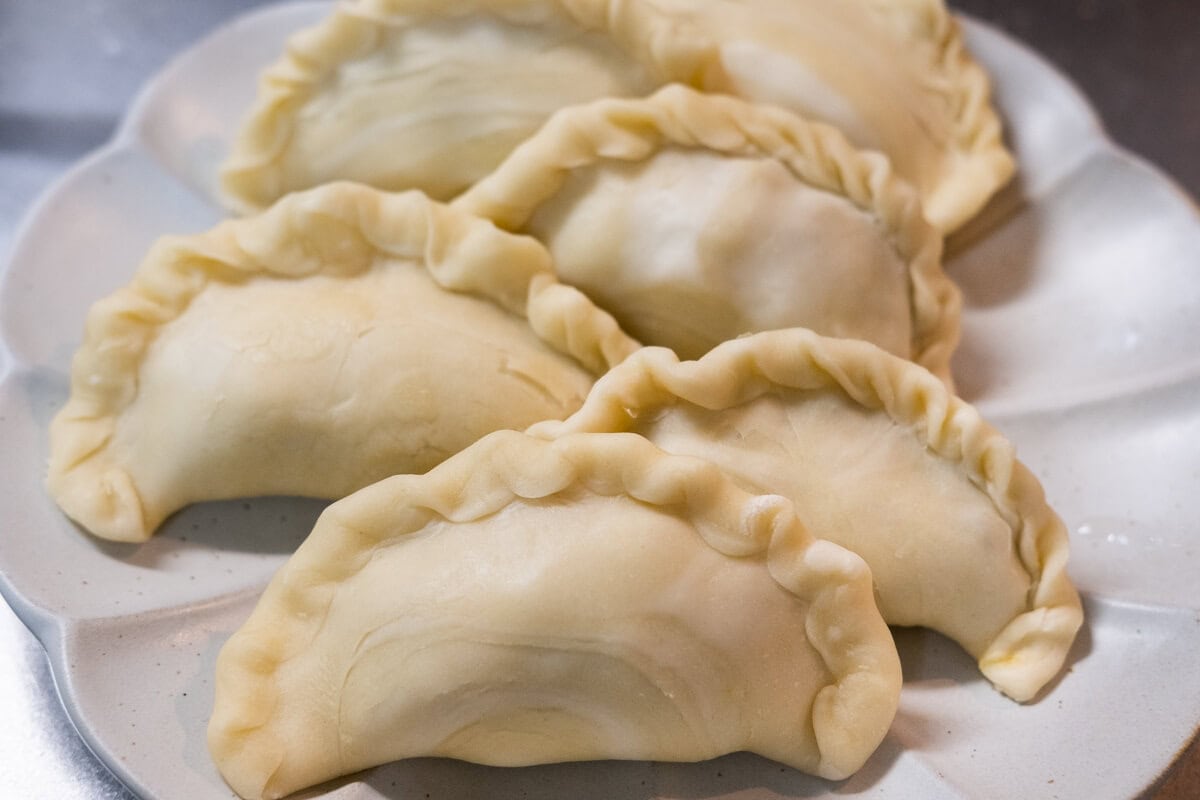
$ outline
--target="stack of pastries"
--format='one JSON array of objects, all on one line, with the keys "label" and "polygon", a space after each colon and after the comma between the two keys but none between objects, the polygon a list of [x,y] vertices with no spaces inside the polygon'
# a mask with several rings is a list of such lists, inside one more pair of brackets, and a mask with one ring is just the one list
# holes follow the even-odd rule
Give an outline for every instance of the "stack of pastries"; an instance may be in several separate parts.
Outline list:
[{"label": "stack of pastries", "polygon": [[586,759],[701,760],[744,749],[835,781],[859,769],[884,737],[899,704],[901,669],[888,625],[932,627],[960,644],[999,691],[1028,702],[1059,672],[1083,616],[1066,571],[1067,531],[1008,442],[954,393],[950,362],[959,337],[960,293],[941,268],[943,237],[969,220],[1013,173],[984,73],[965,51],[957,25],[940,0],[343,0],[318,27],[296,34],[261,79],[259,96],[221,172],[226,203],[240,215],[200,235],[162,238],[126,287],[93,306],[72,370],[72,395],[52,425],[48,487],[64,512],[98,537],[144,542],[172,512],[197,501],[275,494],[335,499],[219,657],[209,747],[224,778],[243,798],[276,797],[376,764],[426,754],[511,766]]}]

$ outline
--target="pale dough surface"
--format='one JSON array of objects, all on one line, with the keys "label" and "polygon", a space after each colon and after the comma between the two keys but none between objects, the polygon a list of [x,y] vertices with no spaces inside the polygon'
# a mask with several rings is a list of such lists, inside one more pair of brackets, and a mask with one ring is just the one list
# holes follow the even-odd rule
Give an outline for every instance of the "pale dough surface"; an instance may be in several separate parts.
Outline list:
[{"label": "pale dough surface", "polygon": [[262,207],[286,192],[346,177],[391,189],[419,188],[446,200],[484,176],[558,109],[604,97],[638,97],[671,83],[782,107],[840,128],[857,146],[884,151],[902,177],[917,188],[931,224],[946,233],[968,220],[1013,173],[1013,160],[1004,146],[986,75],[965,50],[957,24],[941,0],[883,2],[876,0],[531,0],[360,0],[338,4],[324,23],[290,38],[285,54],[263,75],[257,100],[224,167],[223,182],[230,203],[242,210]]},{"label": "pale dough surface", "polygon": [[547,244],[562,280],[585,291],[643,343],[670,347],[685,358],[698,358],[718,343],[749,333],[791,327],[808,327],[823,335],[863,339],[924,366],[950,384],[950,360],[959,335],[960,292],[941,270],[942,237],[923,217],[917,196],[880,155],[856,149],[837,130],[785,111],[673,85],[644,98],[603,100],[562,110],[490,174],[453,202],[454,206],[493,220],[506,229],[531,233]]},{"label": "pale dough surface", "polygon": [[593,379],[639,346],[585,296],[555,280],[547,251],[533,240],[499,231],[491,223],[434,202],[417,192],[393,194],[346,182],[288,196],[263,214],[227,222],[196,236],[166,237],[153,247],[130,284],[93,305],[83,341],[72,363],[71,396],[51,425],[48,488],[62,509],[94,535],[122,541],[143,541],[174,511],[192,502],[273,494],[336,498],[390,474],[427,469],[485,434],[567,414],[580,404]]},{"label": "pale dough surface", "polygon": [[926,371],[864,342],[824,338],[803,329],[762,333],[723,344],[698,361],[683,362],[664,348],[644,348],[596,383],[581,409],[564,421],[539,423],[529,432],[550,437],[584,431],[631,431],[645,436],[667,451],[705,458],[733,476],[747,490],[788,496],[806,525],[862,556],[873,571],[881,611],[890,624],[928,626],[954,639],[978,660],[982,672],[1003,692],[1021,701],[1032,699],[1059,672],[1082,620],[1081,601],[1067,574],[1068,536],[1062,521],[1046,503],[1043,490],[1003,436]]},{"label": "pale dough surface", "polygon": [[746,493],[710,463],[665,454],[643,438],[627,434],[585,434],[548,442],[514,432],[499,431],[421,476],[398,476],[366,488],[330,507],[219,656],[209,745],[225,778],[244,797],[274,797],[364,767],[412,756],[445,756],[504,766],[596,759],[696,761],[746,749],[827,778],[842,778],[859,768],[887,731],[898,702],[901,672],[891,636],[875,606],[869,571],[858,556],[808,533],[785,498]]}]

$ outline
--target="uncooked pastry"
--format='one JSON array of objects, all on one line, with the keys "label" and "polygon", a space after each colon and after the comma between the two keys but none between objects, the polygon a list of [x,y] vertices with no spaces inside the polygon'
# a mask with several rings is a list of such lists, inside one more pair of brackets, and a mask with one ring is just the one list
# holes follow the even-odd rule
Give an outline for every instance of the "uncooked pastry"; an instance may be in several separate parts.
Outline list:
[{"label": "uncooked pastry", "polygon": [[841,779],[859,768],[882,739],[896,711],[901,679],[892,637],[875,607],[869,571],[858,556],[808,533],[785,498],[746,493],[706,461],[664,454],[644,439],[630,434],[584,434],[547,442],[508,430],[487,437],[428,473],[388,478],[329,507],[299,550],[274,578],[247,623],[227,642],[218,659],[209,746],[226,781],[243,797],[277,797],[333,777],[401,758],[434,755],[504,766],[596,759],[694,761],[748,749],[820,776]]},{"label": "uncooked pastry", "polygon": [[350,179],[393,190],[416,188],[439,200],[450,199],[489,171],[558,108],[602,97],[645,94],[657,84],[602,31],[584,31],[559,3],[548,0],[370,0],[339,3],[320,25],[289,38],[284,56],[261,76],[257,102],[222,170],[222,186],[231,205],[243,211],[261,208],[287,192],[338,179]]},{"label": "uncooked pastry", "polygon": [[862,556],[873,570],[882,613],[891,625],[931,627],[956,640],[977,660],[984,675],[1006,694],[1020,701],[1032,699],[1060,670],[1082,618],[1080,600],[1067,575],[1068,538],[1063,522],[1046,503],[1040,483],[1015,457],[1012,445],[970,406],[954,396],[928,372],[863,342],[829,339],[799,329],[764,333],[723,344],[699,361],[682,363],[664,348],[645,348],[597,382],[581,409],[564,421],[539,423],[529,432],[552,437],[583,431],[631,431],[644,435],[666,451],[707,458],[752,491],[778,494],[793,500],[805,525]]},{"label": "uncooked pastry", "polygon": [[840,127],[857,146],[886,152],[899,174],[918,188],[929,220],[945,233],[962,225],[1011,177],[1014,162],[1004,146],[986,75],[965,51],[959,27],[941,0],[444,0],[345,0],[319,25],[290,38],[284,56],[263,75],[258,98],[224,168],[223,184],[231,204],[243,209],[261,207],[284,193],[337,178],[352,178],[390,189],[420,188],[446,200],[484,175],[556,108],[609,96],[639,96],[672,82],[787,108]]},{"label": "uncooked pastry", "polygon": [[584,291],[643,343],[672,347],[682,358],[698,358],[720,342],[748,332],[805,326],[825,335],[866,340],[925,366],[949,382],[949,362],[959,336],[960,292],[941,270],[942,237],[923,218],[917,197],[908,185],[894,178],[886,158],[853,148],[837,130],[784,111],[674,85],[644,99],[604,100],[559,111],[494,172],[452,203],[510,230],[530,233],[548,246],[561,280]]},{"label": "uncooked pastry", "polygon": [[66,513],[99,537],[136,542],[148,538],[167,515],[194,501],[273,494],[336,498],[393,473],[427,469],[488,432],[567,415],[579,405],[595,377],[637,347],[606,314],[554,278],[546,251],[534,241],[497,230],[491,223],[434,203],[418,193],[390,194],[344,182],[290,196],[260,216],[226,222],[200,235],[166,238],[154,246],[129,286],[98,302],[89,314],[85,339],[73,361],[70,400],[52,423],[48,488]]}]

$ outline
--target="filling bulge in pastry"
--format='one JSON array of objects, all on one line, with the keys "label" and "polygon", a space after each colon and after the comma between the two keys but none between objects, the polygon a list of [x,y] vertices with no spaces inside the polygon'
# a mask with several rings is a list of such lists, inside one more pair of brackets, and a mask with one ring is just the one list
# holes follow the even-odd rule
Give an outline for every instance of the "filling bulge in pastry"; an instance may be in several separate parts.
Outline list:
[{"label": "filling bulge in pastry", "polygon": [[841,128],[857,146],[885,152],[903,178],[916,187],[930,222],[947,234],[975,214],[1014,171],[983,70],[967,55],[958,26],[941,0],[898,3],[882,0],[549,0],[355,0],[339,3],[324,23],[292,37],[282,58],[263,74],[258,99],[224,167],[223,182],[230,203],[243,210],[263,207],[284,193],[343,177],[391,189],[418,188],[446,200],[486,174],[556,109],[605,97],[639,97],[672,82],[782,107]]},{"label": "filling bulge in pastry", "polygon": [[131,284],[93,306],[84,341],[73,362],[71,398],[52,424],[48,487],[66,513],[97,536],[124,541],[144,541],[171,512],[196,501],[274,494],[337,498],[392,473],[427,469],[491,431],[567,415],[580,404],[595,376],[636,348],[608,316],[553,278],[546,253],[535,241],[501,232],[489,223],[433,203],[418,193],[393,195],[350,184],[336,184],[288,197],[260,216],[223,223],[206,234],[165,239],[154,247]]},{"label": "filling bulge in pastry", "polygon": [[582,29],[556,2],[409,2],[355,2],[339,4],[323,25],[292,37],[282,60],[262,75],[259,100],[222,172],[222,184],[230,201],[243,210],[263,207],[286,192],[347,178],[390,190],[419,189],[437,199],[448,200],[486,174],[558,108],[602,97],[644,94],[653,87],[641,66],[629,59],[607,35]]},{"label": "filling bulge in pastry", "polygon": [[304,544],[271,582],[251,617],[223,648],[217,664],[215,706],[209,729],[209,746],[225,779],[243,797],[277,797],[324,780],[395,759],[433,755],[506,766],[597,759],[696,761],[747,749],[826,778],[843,778],[859,768],[884,736],[898,705],[900,665],[888,630],[875,608],[870,574],[860,558],[807,532],[788,500],[744,492],[710,463],[665,454],[641,437],[625,434],[568,436],[550,443],[514,432],[497,432],[424,475],[391,477],[329,506]]},{"label": "filling bulge in pastry", "polygon": [[704,458],[727,472],[749,490],[779,494],[793,500],[806,525],[862,556],[872,569],[883,614],[890,624],[932,627],[963,645],[998,689],[1020,701],[1030,700],[1059,672],[1082,619],[1080,599],[1066,572],[1068,537],[1062,522],[1046,502],[1040,483],[1015,457],[1011,444],[928,372],[864,342],[829,339],[798,329],[763,333],[723,344],[696,362],[682,362],[668,349],[645,348],[597,382],[582,408],[564,421],[539,423],[529,431],[547,437],[585,431],[629,431],[642,434],[667,451]]},{"label": "filling bulge in pastry", "polygon": [[671,78],[707,91],[732,94],[754,102],[779,106],[838,127],[856,146],[885,152],[899,174],[918,189],[927,219],[943,233],[950,233],[969,220],[1012,175],[1015,164],[1003,141],[1000,119],[991,103],[988,76],[966,51],[959,26],[941,0],[702,0],[646,0],[653,10],[635,14],[646,20],[626,27],[639,31],[644,47],[664,51],[661,32],[668,20],[675,39],[690,43],[676,50]]},{"label": "filling bulge in pastry", "polygon": [[897,355],[917,361],[949,381],[949,361],[958,338],[960,294],[941,269],[941,236],[923,220],[917,198],[878,155],[855,150],[836,130],[783,111],[672,86],[644,99],[602,101],[562,110],[493,173],[453,202],[456,206],[491,219],[507,229],[531,233],[548,246],[561,280],[583,290],[642,342],[670,347],[685,358],[697,358],[719,343],[749,332],[803,326],[827,335],[868,340]]}]

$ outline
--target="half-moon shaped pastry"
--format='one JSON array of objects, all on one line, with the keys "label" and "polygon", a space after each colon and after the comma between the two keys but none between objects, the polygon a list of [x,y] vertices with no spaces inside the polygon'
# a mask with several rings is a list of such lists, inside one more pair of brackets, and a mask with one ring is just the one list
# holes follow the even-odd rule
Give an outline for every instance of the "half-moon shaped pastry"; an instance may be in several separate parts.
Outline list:
[{"label": "half-moon shaped pastry", "polygon": [[452,203],[508,229],[531,234],[547,245],[561,280],[584,291],[642,343],[671,347],[684,358],[698,358],[719,343],[749,332],[805,326],[825,335],[868,340],[899,356],[917,361],[948,381],[950,359],[959,336],[960,292],[941,270],[942,237],[924,219],[912,188],[893,177],[886,158],[854,149],[833,127],[806,121],[789,112],[672,85],[645,99],[607,100],[561,110],[497,169]]},{"label": "half-moon shaped pastry", "polygon": [[284,56],[261,76],[257,101],[222,170],[222,187],[230,204],[243,211],[261,208],[288,192],[339,179],[352,179],[390,190],[419,189],[439,200],[448,200],[486,174],[558,108],[603,97],[645,94],[658,84],[603,31],[586,31],[557,0],[361,0],[339,3],[320,25],[289,38]]},{"label": "half-moon shaped pastry", "polygon": [[329,507],[299,550],[274,578],[248,621],[224,646],[217,663],[209,748],[228,783],[245,798],[276,797],[333,777],[401,758],[432,755],[505,766],[597,759],[695,761],[747,749],[823,777],[842,778],[858,769],[881,741],[896,711],[901,679],[895,645],[874,604],[870,573],[858,556],[808,533],[785,498],[748,494],[706,461],[664,454],[641,437],[624,434],[571,436],[550,443],[508,430],[491,435],[422,476],[390,477]]},{"label": "half-moon shaped pastry", "polygon": [[51,425],[48,488],[66,513],[97,536],[124,541],[145,541],[167,515],[192,502],[269,494],[335,498],[399,471],[423,471],[493,430],[564,416],[579,405],[595,377],[638,346],[578,292],[555,281],[546,251],[533,240],[501,232],[490,223],[434,203],[416,192],[395,195],[344,182],[286,198],[260,216],[222,223],[205,234],[163,239],[153,247],[131,284],[95,304],[72,366],[70,399]]},{"label": "half-moon shaped pastry", "polygon": [[681,363],[670,350],[645,348],[597,382],[581,409],[564,421],[537,424],[529,432],[548,437],[583,431],[633,431],[668,451],[707,459],[728,473],[747,489],[791,498],[805,525],[862,556],[874,574],[881,612],[891,625],[930,627],[954,639],[976,658],[984,675],[1004,693],[1020,701],[1030,700],[1060,669],[1082,619],[1080,600],[1067,575],[1068,537],[1062,522],[1047,504],[1039,482],[1015,457],[1011,444],[928,372],[863,342],[828,339],[800,329],[764,333],[723,344],[698,361]]},{"label": "half-moon shaped pastry", "polygon": [[231,202],[242,208],[260,207],[286,192],[337,178],[352,178],[390,189],[419,188],[446,200],[487,173],[555,109],[608,96],[639,96],[671,82],[780,106],[840,127],[857,146],[884,151],[903,177],[918,188],[929,220],[946,233],[968,220],[1011,175],[1014,163],[1004,146],[986,75],[965,51],[959,29],[941,1],[885,2],[874,0],[453,0],[353,0],[340,3],[323,23],[290,39],[284,56],[263,75],[257,102],[224,167],[223,184]]},{"label": "half-moon shaped pastry", "polygon": [[999,118],[990,102],[990,86],[984,70],[967,54],[958,26],[942,0],[658,0],[632,3],[572,1],[580,17],[597,26],[605,13],[624,44],[642,60],[650,60],[673,79],[707,91],[736,95],[754,102],[780,106],[839,127],[856,146],[885,152],[898,174],[918,188],[927,218],[945,234],[964,224],[1011,176],[1015,165],[1003,142]]}]

